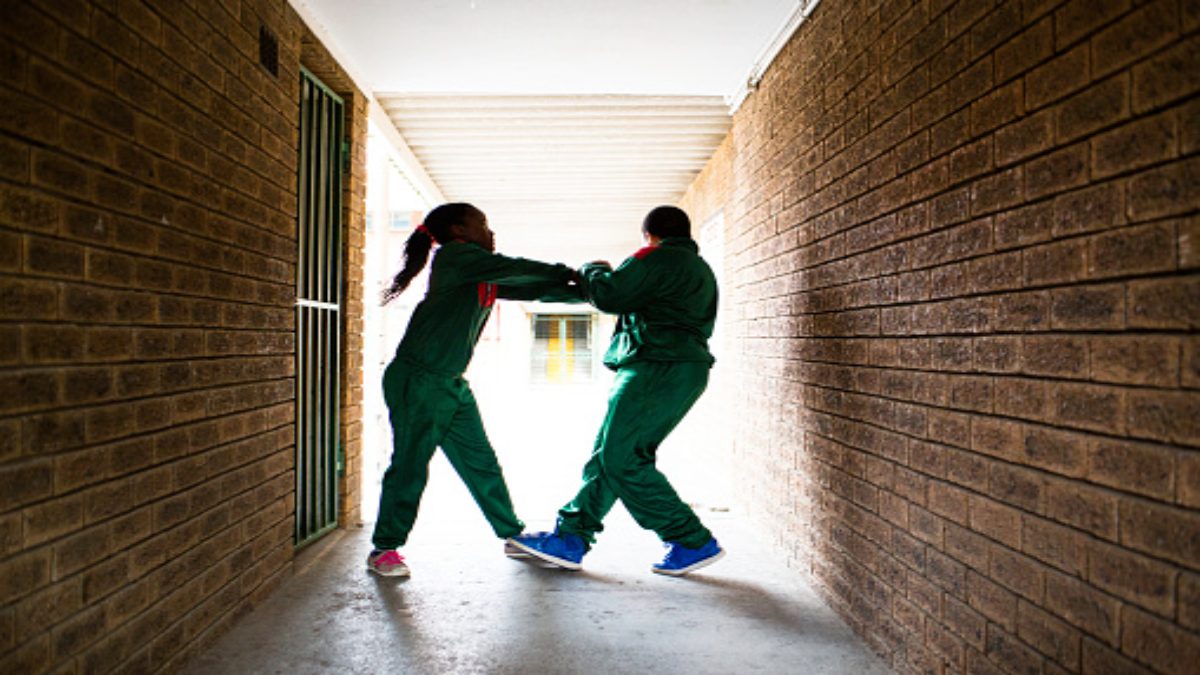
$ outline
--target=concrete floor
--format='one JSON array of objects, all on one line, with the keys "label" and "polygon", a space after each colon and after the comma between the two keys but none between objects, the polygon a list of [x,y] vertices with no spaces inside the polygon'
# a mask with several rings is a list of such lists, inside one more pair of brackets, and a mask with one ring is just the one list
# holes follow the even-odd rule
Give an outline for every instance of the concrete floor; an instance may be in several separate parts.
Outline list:
[{"label": "concrete floor", "polygon": [[[695,461],[697,444],[711,441],[711,433],[685,422],[660,450],[660,466],[729,552],[721,562],[683,578],[667,578],[649,572],[664,552],[656,536],[639,528],[618,502],[580,573],[507,559],[461,483],[441,454],[435,456],[421,514],[404,551],[414,575],[408,580],[382,579],[364,571],[371,527],[337,532],[297,556],[296,575],[185,669],[187,675],[273,673],[658,673],[724,673],[883,674],[890,671],[766,545],[732,503],[724,469]],[[531,388],[516,397],[511,386],[477,381],[474,387],[520,514],[532,530],[552,529],[555,509],[572,495],[603,408],[605,380],[592,387],[575,389]],[[529,409],[539,410],[537,426],[531,429]],[[703,407],[691,419],[705,418]]]},{"label": "concrete floor", "polygon": [[618,507],[603,540],[586,558],[583,572],[571,572],[503,558],[500,544],[476,529],[447,523],[449,532],[470,532],[471,536],[414,538],[407,549],[414,576],[407,580],[382,579],[364,571],[363,560],[370,547],[367,529],[338,533],[337,539],[300,554],[296,575],[185,670],[189,675],[271,673],[725,673],[884,674],[888,670],[791,571],[772,558],[738,517],[705,517],[730,553],[715,565],[681,579],[663,577],[648,571],[662,549]]}]

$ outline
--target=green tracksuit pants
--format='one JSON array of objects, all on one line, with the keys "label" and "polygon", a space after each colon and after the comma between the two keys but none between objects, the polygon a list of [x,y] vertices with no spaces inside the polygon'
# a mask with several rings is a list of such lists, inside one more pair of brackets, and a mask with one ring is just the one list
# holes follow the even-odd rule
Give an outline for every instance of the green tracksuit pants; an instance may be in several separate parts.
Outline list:
[{"label": "green tracksuit pants", "polygon": [[667,479],[654,465],[659,445],[681,420],[703,392],[708,382],[710,364],[701,362],[670,362],[638,361],[619,367],[610,393],[607,413],[592,454],[583,471],[583,485],[573,500],[559,511],[558,527],[562,531],[577,534],[590,544],[595,542],[594,535],[603,530],[602,521],[619,497],[640,527],[655,531],[663,541],[677,542],[692,549],[702,547],[712,536],[692,510],[679,497]]},{"label": "green tracksuit pants", "polygon": [[440,445],[452,466],[462,479],[497,536],[503,538],[518,535],[525,526],[516,516],[508,490],[494,451],[487,438],[475,398],[466,380],[461,377],[437,374],[396,359],[385,370],[383,388],[393,434],[393,452],[390,465],[383,475],[379,514],[372,540],[376,550],[396,549],[405,543],[417,516],[420,499],[428,479],[428,465],[436,448]]}]

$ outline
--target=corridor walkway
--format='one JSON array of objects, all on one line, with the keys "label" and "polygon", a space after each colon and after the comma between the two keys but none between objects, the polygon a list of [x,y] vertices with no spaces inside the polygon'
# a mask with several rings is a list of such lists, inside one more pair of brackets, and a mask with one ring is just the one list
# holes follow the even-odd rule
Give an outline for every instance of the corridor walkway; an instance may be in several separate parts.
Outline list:
[{"label": "corridor walkway", "polygon": [[370,547],[367,530],[352,531],[300,557],[297,575],[188,668],[187,675],[243,673],[723,673],[885,674],[887,670],[817,597],[780,564],[771,560],[739,517],[709,518],[730,554],[709,569],[678,580],[654,575],[647,569],[658,554],[657,545],[618,506],[611,527],[578,574],[503,558],[499,544],[466,522],[449,524],[441,534],[429,531],[409,543],[413,576],[410,580],[380,579],[364,571],[362,561]]},{"label": "corridor walkway", "polygon": [[[660,465],[726,548],[729,555],[711,567],[684,578],[667,578],[649,572],[664,551],[654,535],[639,528],[620,504],[612,512],[596,546],[576,573],[508,559],[442,454],[436,454],[420,516],[405,551],[414,575],[408,580],[381,579],[364,571],[371,526],[336,534],[298,556],[295,576],[188,667],[187,675],[274,673],[529,673],[533,674],[656,673],[882,674],[889,671],[772,551],[733,508],[725,471],[698,461],[689,450],[704,442],[702,423],[714,398],[702,403],[660,449]],[[484,348],[469,374],[520,514],[531,529],[552,529],[555,509],[572,493],[603,409],[607,374],[592,385],[514,389]]]}]

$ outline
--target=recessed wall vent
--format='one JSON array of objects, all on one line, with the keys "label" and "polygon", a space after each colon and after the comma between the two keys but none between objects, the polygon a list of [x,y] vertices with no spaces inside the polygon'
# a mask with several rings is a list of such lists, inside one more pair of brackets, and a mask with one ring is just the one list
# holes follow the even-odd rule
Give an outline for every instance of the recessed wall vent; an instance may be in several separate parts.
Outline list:
[{"label": "recessed wall vent", "polygon": [[278,77],[278,42],[276,36],[266,26],[260,26],[259,39],[259,54],[260,62],[273,76]]}]

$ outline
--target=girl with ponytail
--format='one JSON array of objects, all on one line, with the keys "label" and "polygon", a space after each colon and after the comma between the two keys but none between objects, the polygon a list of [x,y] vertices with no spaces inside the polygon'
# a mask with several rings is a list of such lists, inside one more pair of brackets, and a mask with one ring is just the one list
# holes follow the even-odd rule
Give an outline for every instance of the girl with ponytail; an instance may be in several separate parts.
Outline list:
[{"label": "girl with ponytail", "polygon": [[434,208],[406,242],[403,267],[382,294],[384,305],[402,293],[426,265],[435,247],[426,296],[417,306],[391,363],[385,368],[383,387],[393,433],[393,455],[383,478],[379,513],[372,539],[374,548],[367,560],[368,569],[384,576],[409,576],[409,569],[397,549],[403,546],[416,519],[420,498],[427,482],[429,460],[440,445],[499,539],[504,539],[520,534],[525,526],[515,513],[497,458],[487,438],[473,394],[463,375],[496,298],[568,302],[582,299],[573,281],[575,274],[569,267],[495,254],[494,238],[483,212],[467,203],[449,203]]}]

